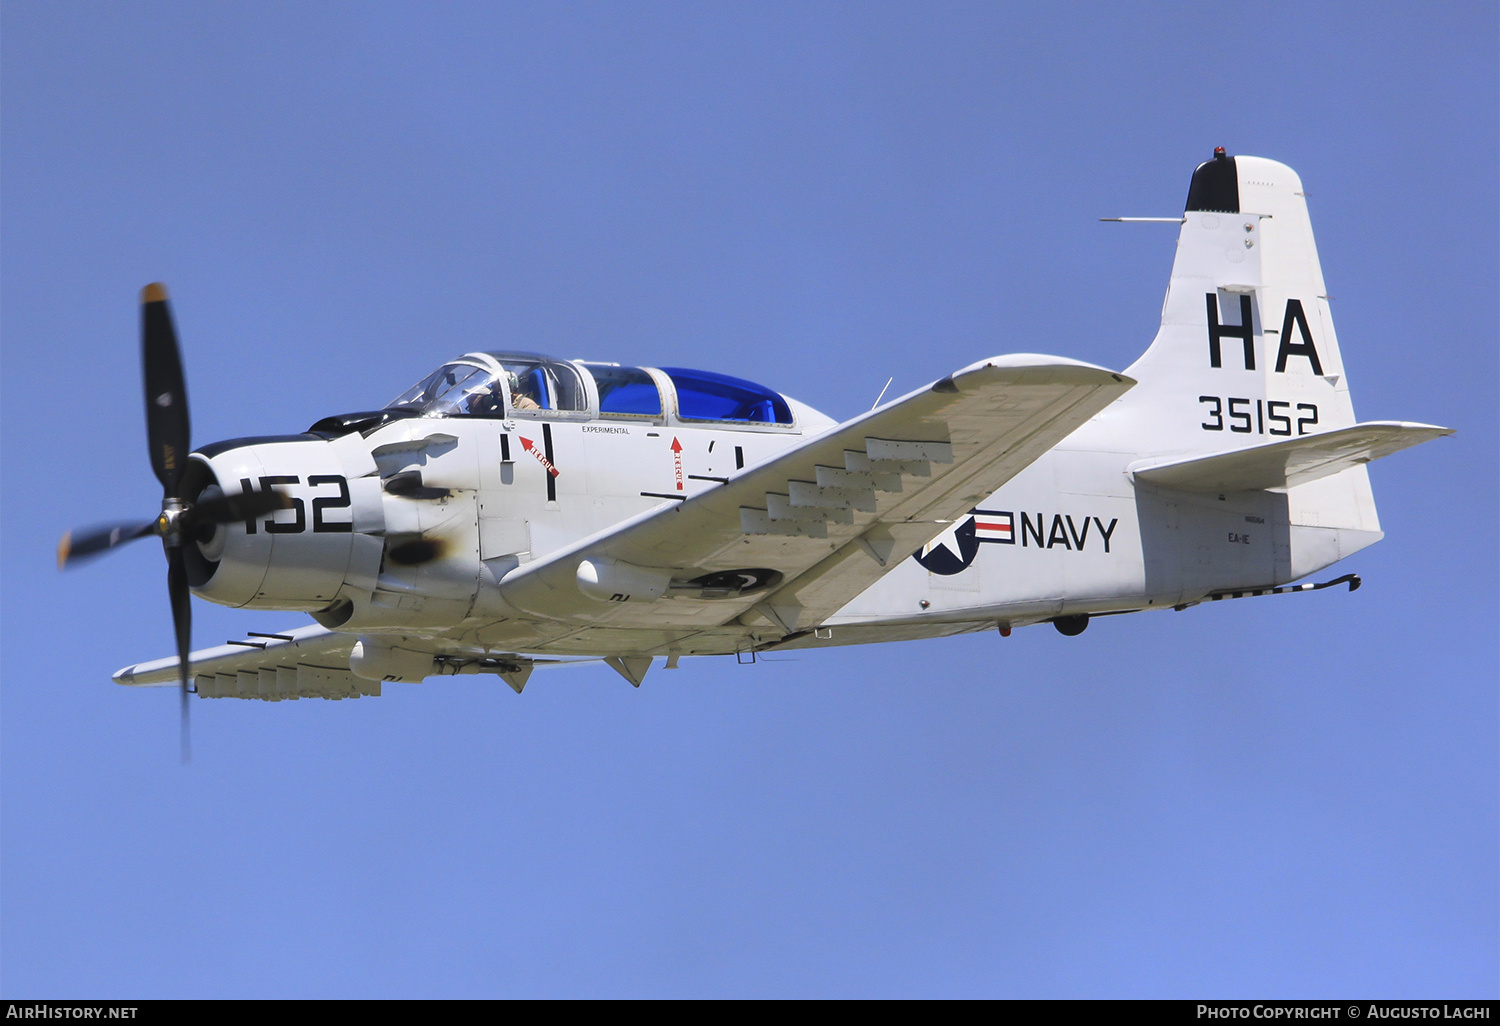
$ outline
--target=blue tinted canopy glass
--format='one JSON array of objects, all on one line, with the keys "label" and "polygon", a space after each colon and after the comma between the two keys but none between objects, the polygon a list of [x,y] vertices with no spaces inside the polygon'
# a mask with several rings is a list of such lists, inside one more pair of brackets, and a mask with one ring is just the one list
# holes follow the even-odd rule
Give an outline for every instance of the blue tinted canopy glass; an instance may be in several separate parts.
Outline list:
[{"label": "blue tinted canopy glass", "polygon": [[600,414],[661,417],[663,410],[661,396],[655,382],[647,372],[639,368],[589,364],[588,369],[596,382],[599,398]]},{"label": "blue tinted canopy glass", "polygon": [[753,382],[707,371],[663,367],[663,371],[671,378],[677,391],[679,416],[684,419],[784,424],[791,424],[793,420],[789,406],[781,395]]}]

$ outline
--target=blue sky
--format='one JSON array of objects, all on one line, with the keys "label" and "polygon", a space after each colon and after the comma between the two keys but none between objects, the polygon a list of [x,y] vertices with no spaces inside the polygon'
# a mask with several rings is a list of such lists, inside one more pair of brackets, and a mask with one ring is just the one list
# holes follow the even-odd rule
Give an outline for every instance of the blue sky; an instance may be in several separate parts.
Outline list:
[{"label": "blue sky", "polygon": [[[0,453],[0,613],[0,990],[7,996],[1495,996],[1500,987],[1500,706],[1497,702],[1497,13],[1494,4],[238,4],[6,2],[0,6]],[[1174,246],[1170,226],[1099,224],[1097,217],[1180,212],[1192,168],[1217,146],[1285,161],[1303,175],[1359,416],[1447,424],[1460,433],[1371,467],[1386,540],[1341,564],[1364,588],[1100,620],[1076,640],[1050,629],[655,670],[638,692],[604,667],[537,676],[522,698],[487,677],[388,687],[382,699],[335,703],[195,702],[195,763],[177,764],[175,693],[115,687],[111,671],[172,650],[162,556],[148,543],[60,576],[52,550],[66,527],[154,512],[160,495],[144,453],[135,294],[149,280],[169,283],[183,343],[196,440],[299,430],[327,414],[381,405],[451,354],[482,347],[715,370],[765,382],[840,418],[867,408],[889,376],[899,393],[994,352],[1051,352],[1123,369],[1153,336]],[[304,620],[196,604],[197,645]]]}]

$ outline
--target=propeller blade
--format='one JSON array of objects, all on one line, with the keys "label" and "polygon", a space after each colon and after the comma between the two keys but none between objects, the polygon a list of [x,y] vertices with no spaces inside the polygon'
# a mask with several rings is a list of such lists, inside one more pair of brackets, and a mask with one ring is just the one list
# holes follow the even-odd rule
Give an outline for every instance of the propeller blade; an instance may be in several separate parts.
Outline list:
[{"label": "propeller blade", "polygon": [[65,533],[59,544],[57,553],[59,570],[79,565],[131,541],[155,533],[156,520],[144,522],[132,522],[103,525],[76,532],[72,531]]},{"label": "propeller blade", "polygon": [[191,599],[182,548],[170,547],[166,549],[169,563],[168,584],[179,663],[181,756],[184,764],[191,761],[189,698],[188,686],[190,671],[189,660],[191,629]]},{"label": "propeller blade", "polygon": [[289,497],[273,489],[223,496],[198,502],[183,514],[182,521],[184,532],[192,537],[199,527],[245,521],[291,507],[293,503]]},{"label": "propeller blade", "polygon": [[179,485],[190,448],[190,429],[186,392],[176,334],[164,286],[154,282],[142,289],[142,352],[149,448],[153,469],[164,489],[164,498],[177,498]]}]

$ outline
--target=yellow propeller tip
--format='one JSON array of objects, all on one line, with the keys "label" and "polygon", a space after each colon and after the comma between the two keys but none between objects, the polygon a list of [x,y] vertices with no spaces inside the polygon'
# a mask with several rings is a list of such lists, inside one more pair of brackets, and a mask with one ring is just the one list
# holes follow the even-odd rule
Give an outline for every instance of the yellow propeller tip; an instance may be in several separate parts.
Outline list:
[{"label": "yellow propeller tip", "polygon": [[57,554],[58,566],[59,570],[64,569],[71,550],[71,531],[64,534],[59,543]]},{"label": "yellow propeller tip", "polygon": [[167,299],[167,292],[165,286],[161,283],[151,283],[142,289],[140,295],[142,304],[156,302],[165,302]]}]

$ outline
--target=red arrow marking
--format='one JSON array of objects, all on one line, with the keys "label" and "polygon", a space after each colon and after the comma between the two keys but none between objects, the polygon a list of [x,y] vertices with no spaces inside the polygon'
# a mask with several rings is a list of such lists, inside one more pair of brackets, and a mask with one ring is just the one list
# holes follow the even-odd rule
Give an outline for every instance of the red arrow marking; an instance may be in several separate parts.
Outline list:
[{"label": "red arrow marking", "polygon": [[680,491],[684,490],[684,479],[681,452],[683,447],[682,447],[678,438],[674,436],[671,447],[674,457],[676,489]]},{"label": "red arrow marking", "polygon": [[524,449],[536,458],[551,476],[555,477],[559,476],[560,472],[543,454],[530,439],[521,436],[521,442]]}]

